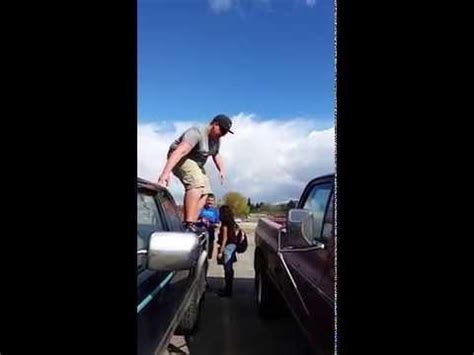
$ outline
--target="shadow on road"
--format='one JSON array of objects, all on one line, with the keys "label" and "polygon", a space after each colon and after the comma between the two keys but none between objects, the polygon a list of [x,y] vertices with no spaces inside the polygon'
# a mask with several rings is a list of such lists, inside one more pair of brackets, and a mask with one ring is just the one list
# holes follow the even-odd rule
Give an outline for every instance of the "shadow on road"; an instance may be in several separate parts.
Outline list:
[{"label": "shadow on road", "polygon": [[191,355],[233,355],[242,354],[246,355],[275,354],[311,354],[307,342],[297,324],[290,314],[285,313],[280,316],[269,319],[262,319],[258,317],[254,297],[254,279],[235,278],[234,283],[234,293],[232,298],[221,298],[217,296],[216,291],[223,286],[224,278],[210,277],[208,281],[211,288],[206,294],[196,335],[186,337],[187,346]]}]

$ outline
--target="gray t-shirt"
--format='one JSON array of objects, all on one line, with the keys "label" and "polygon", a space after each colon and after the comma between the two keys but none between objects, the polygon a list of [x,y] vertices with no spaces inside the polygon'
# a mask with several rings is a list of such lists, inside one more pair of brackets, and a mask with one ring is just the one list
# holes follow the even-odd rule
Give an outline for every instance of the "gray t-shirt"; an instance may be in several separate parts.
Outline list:
[{"label": "gray t-shirt", "polygon": [[171,144],[168,154],[168,158],[177,147],[182,141],[185,141],[191,145],[192,149],[186,157],[193,160],[202,168],[206,162],[208,157],[217,155],[219,151],[220,143],[220,139],[210,139],[208,135],[208,125],[196,127],[197,126],[192,127],[187,130],[177,139]]}]

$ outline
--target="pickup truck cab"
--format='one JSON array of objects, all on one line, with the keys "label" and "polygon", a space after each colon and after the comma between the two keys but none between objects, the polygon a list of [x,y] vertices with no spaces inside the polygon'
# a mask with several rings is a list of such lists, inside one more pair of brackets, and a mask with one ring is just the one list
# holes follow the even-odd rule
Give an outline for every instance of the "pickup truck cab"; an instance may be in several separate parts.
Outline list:
[{"label": "pickup truck cab", "polygon": [[183,334],[191,333],[196,327],[205,290],[205,279],[208,267],[207,250],[207,241],[208,235],[204,233],[199,235],[184,231],[176,203],[167,189],[157,186],[139,178],[137,182],[137,354],[143,355],[160,354],[166,353],[168,344],[176,329]]},{"label": "pickup truck cab", "polygon": [[285,305],[289,309],[308,338],[315,354],[334,354],[335,300],[335,271],[334,192],[334,174],[313,179],[307,185],[303,192],[296,208],[290,210],[283,226],[267,218],[260,218],[255,233],[256,248],[254,261],[256,298],[258,313],[262,316],[267,316],[280,310]]}]

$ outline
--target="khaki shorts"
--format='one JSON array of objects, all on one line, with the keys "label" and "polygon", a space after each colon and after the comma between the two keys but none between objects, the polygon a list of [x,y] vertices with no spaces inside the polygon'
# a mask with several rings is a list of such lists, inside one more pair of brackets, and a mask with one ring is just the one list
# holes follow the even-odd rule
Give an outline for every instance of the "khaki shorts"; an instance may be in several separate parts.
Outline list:
[{"label": "khaki shorts", "polygon": [[212,192],[209,179],[203,167],[202,170],[195,161],[190,159],[185,159],[182,163],[178,163],[172,171],[175,176],[181,181],[184,186],[186,191],[190,189],[197,188],[202,189],[202,194],[211,194]]}]

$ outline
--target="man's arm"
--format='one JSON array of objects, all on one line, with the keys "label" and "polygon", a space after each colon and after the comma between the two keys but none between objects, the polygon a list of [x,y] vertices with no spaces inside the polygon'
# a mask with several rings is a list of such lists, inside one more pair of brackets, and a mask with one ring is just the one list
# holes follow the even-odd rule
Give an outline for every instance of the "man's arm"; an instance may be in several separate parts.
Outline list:
[{"label": "man's arm", "polygon": [[214,156],[213,155],[213,160],[216,167],[219,172],[219,175],[221,182],[222,185],[225,177],[223,160],[220,154],[219,153]]},{"label": "man's arm", "polygon": [[181,159],[191,151],[192,147],[187,141],[182,141],[178,146],[171,154],[166,163],[160,176],[158,180],[158,184],[164,186],[168,186],[170,179],[170,174],[172,170]]}]

